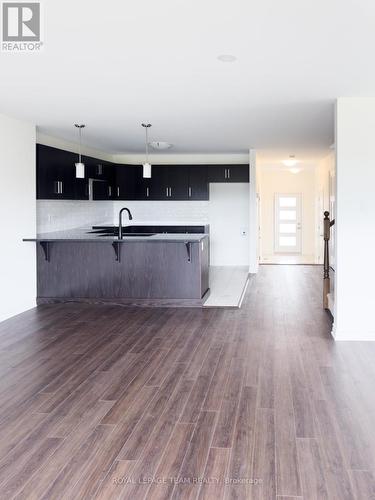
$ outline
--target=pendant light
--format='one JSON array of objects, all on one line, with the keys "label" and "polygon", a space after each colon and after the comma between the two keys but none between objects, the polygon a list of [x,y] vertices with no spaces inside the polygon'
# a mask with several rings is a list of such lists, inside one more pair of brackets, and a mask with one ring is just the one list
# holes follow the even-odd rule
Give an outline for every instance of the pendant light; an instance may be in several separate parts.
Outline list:
[{"label": "pendant light", "polygon": [[75,124],[75,127],[79,129],[79,160],[76,164],[75,162],[76,174],[76,178],[84,178],[85,176],[85,166],[83,162],[82,161],[81,153],[82,143],[82,129],[86,127],[85,126],[84,124]]},{"label": "pendant light", "polygon": [[148,152],[148,129],[153,125],[149,124],[142,123],[142,127],[146,128],[145,129],[145,133],[146,137],[145,136],[146,144],[146,160],[144,164],[143,162],[143,178],[151,178],[151,164],[149,163]]}]

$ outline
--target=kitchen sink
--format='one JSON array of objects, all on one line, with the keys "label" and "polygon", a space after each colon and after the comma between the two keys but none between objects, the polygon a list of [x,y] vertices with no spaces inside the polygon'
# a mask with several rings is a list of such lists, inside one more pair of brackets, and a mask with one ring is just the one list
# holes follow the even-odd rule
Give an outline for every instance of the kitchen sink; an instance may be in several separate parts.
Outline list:
[{"label": "kitchen sink", "polygon": [[[157,233],[138,233],[140,234],[132,233],[125,233],[123,236],[123,238],[132,237],[148,237],[153,236]],[[99,237],[109,237],[118,238],[118,234],[108,233],[94,233]]]}]

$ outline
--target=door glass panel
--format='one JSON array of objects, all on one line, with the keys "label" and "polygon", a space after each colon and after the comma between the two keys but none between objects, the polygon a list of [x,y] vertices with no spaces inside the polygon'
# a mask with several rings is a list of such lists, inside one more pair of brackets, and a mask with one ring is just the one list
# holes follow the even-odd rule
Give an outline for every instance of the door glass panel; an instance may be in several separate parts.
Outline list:
[{"label": "door glass panel", "polygon": [[279,226],[279,232],[283,234],[288,233],[295,234],[297,229],[296,224],[294,223],[280,223]]},{"label": "door glass panel", "polygon": [[279,215],[279,219],[282,220],[295,221],[296,219],[296,211],[294,210],[280,210]]},{"label": "door glass panel", "polygon": [[295,236],[281,236],[279,239],[279,245],[282,246],[293,247],[295,246],[297,241]]},{"label": "door glass panel", "polygon": [[282,207],[286,208],[287,207],[296,207],[297,202],[296,197],[280,197],[279,200],[279,206]]}]

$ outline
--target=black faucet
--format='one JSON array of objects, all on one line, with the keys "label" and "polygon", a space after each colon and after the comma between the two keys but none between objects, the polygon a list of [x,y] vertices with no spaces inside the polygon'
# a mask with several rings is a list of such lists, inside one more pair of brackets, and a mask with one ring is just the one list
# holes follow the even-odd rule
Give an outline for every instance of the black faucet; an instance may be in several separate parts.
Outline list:
[{"label": "black faucet", "polygon": [[121,209],[119,213],[119,220],[118,235],[118,239],[123,239],[123,235],[122,218],[122,213],[125,211],[129,212],[128,213],[129,220],[132,220],[132,215],[129,209],[125,207]]}]

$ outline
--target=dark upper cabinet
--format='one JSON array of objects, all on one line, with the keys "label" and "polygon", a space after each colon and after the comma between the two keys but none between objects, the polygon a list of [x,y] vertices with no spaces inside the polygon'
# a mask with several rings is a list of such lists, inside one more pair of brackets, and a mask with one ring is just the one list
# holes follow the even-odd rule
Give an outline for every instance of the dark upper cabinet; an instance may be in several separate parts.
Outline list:
[{"label": "dark upper cabinet", "polygon": [[138,166],[128,165],[116,165],[115,170],[115,199],[120,200],[136,200],[137,196],[136,183],[137,175],[142,168]]},{"label": "dark upper cabinet", "polygon": [[188,167],[188,200],[209,200],[209,191],[207,173],[207,167],[204,165],[193,165]]},{"label": "dark upper cabinet", "polygon": [[37,199],[76,199],[75,170],[76,154],[48,146],[37,144]]},{"label": "dark upper cabinet", "polygon": [[152,167],[152,176],[150,184],[150,199],[155,200],[186,200],[188,192],[188,169],[184,166],[172,166],[170,165],[166,166],[156,165]]},{"label": "dark upper cabinet", "polygon": [[97,179],[92,182],[91,186],[92,192],[92,199],[95,200],[109,200],[114,199],[113,194],[113,186],[109,184],[107,180],[99,180]]},{"label": "dark upper cabinet", "polygon": [[[149,198],[152,200],[165,200],[169,199],[169,190],[168,171],[169,167],[157,165],[152,165],[152,177],[148,181],[150,189]],[[147,180],[145,178],[146,184],[147,187]]]},{"label": "dark upper cabinet", "polygon": [[168,195],[167,199],[176,200],[187,200],[188,198],[189,170],[188,166],[178,165],[180,166],[171,166],[163,167],[167,169],[167,181]]},{"label": "dark upper cabinet", "polygon": [[85,177],[94,179],[99,180],[107,181],[110,183],[114,180],[115,176],[115,166],[108,162],[98,159],[86,156],[82,156],[82,159],[85,164]]},{"label": "dark upper cabinet", "polygon": [[208,182],[249,182],[249,165],[152,165],[152,179],[144,179],[142,165],[115,165],[109,162],[86,156],[81,156],[85,166],[85,179],[79,179],[75,178],[75,164],[78,160],[78,154],[43,145],[37,144],[37,199],[73,199],[86,200],[90,198],[98,200],[209,200]]},{"label": "dark upper cabinet", "polygon": [[246,164],[242,165],[216,165],[207,167],[208,182],[249,182],[249,165]]}]

